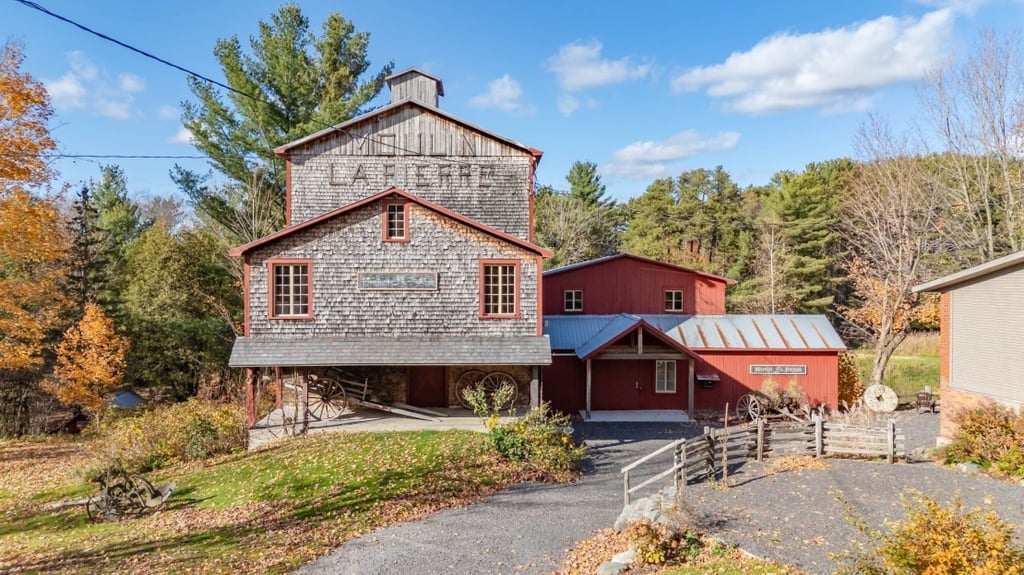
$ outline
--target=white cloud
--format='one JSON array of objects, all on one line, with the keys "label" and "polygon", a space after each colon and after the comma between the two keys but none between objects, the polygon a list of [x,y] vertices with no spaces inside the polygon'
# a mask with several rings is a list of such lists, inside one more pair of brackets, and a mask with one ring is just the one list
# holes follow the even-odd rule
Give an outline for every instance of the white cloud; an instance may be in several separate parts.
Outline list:
[{"label": "white cloud", "polygon": [[580,105],[580,101],[578,97],[568,93],[562,93],[557,100],[557,107],[560,113],[561,113],[565,116],[571,116]]},{"label": "white cloud", "polygon": [[628,57],[613,61],[601,58],[602,44],[596,40],[586,44],[577,42],[565,45],[560,48],[558,54],[548,59],[547,64],[550,71],[554,72],[562,89],[568,93],[589,88],[645,78],[651,69],[648,64],[633,64]]},{"label": "white cloud", "polygon": [[740,113],[759,114],[813,107],[826,112],[864,109],[875,91],[886,86],[915,81],[944,58],[952,37],[956,9],[945,8],[924,14],[920,19],[885,16],[842,28],[804,34],[777,34],[761,41],[748,51],[732,53],[722,64],[694,68],[672,78],[672,90],[679,92],[706,90],[707,96],[726,99],[727,108]]},{"label": "white cloud", "polygon": [[611,176],[618,176],[633,179],[647,179],[667,174],[670,163],[685,159],[701,153],[730,150],[737,145],[741,136],[738,132],[722,132],[710,137],[704,137],[694,130],[687,130],[671,136],[663,141],[640,141],[634,142],[612,153],[612,162],[601,167],[601,173]]},{"label": "white cloud", "polygon": [[194,140],[193,136],[187,128],[181,127],[176,133],[166,139],[167,143],[180,144],[192,144]]},{"label": "white cloud", "polygon": [[139,77],[132,74],[120,74],[118,77],[118,86],[121,91],[129,93],[142,92],[145,88],[145,82]]},{"label": "white cloud", "polygon": [[139,112],[134,107],[134,95],[145,90],[145,83],[141,78],[132,74],[122,73],[115,78],[105,70],[93,63],[81,50],[67,53],[69,71],[56,80],[43,79],[44,84],[49,92],[55,109],[61,111],[84,109],[93,114],[118,119],[127,119],[138,116]]},{"label": "white cloud", "polygon": [[486,93],[478,95],[470,99],[470,104],[481,108],[496,109],[506,112],[518,112],[529,113],[530,111],[522,101],[522,89],[520,84],[507,73],[501,77],[490,82]]},{"label": "white cloud", "polygon": [[178,118],[178,108],[168,105],[163,105],[159,107],[157,112],[158,118],[163,119],[171,119]]}]

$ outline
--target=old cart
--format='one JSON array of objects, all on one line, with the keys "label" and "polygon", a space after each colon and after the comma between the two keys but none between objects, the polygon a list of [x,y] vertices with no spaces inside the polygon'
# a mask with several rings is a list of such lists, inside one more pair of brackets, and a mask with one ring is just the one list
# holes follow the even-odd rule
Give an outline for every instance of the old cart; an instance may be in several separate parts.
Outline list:
[{"label": "old cart", "polygon": [[85,501],[86,512],[91,520],[118,519],[128,516],[137,516],[152,512],[162,507],[176,486],[175,481],[157,488],[141,475],[127,473],[122,470],[114,470],[103,474],[98,481],[100,485],[100,491]]},{"label": "old cart", "polygon": [[810,422],[815,409],[808,405],[786,398],[779,399],[760,392],[746,393],[738,399],[735,408],[736,417],[742,421],[752,421],[760,418],[768,420],[773,419],[793,420],[799,422]]},{"label": "old cart", "polygon": [[482,386],[487,396],[493,396],[495,392],[503,386],[510,386],[512,390],[510,398],[502,405],[493,407],[500,411],[508,409],[515,405],[518,393],[516,380],[509,374],[497,371],[488,373],[478,370],[467,370],[456,380],[455,392],[460,404],[467,409],[473,409],[466,398],[465,392],[477,386]]}]

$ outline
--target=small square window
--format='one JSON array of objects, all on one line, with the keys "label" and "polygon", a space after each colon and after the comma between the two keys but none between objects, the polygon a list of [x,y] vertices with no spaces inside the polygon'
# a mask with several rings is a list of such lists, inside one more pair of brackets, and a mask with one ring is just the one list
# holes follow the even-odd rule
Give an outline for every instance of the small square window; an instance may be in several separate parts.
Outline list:
[{"label": "small square window", "polygon": [[564,311],[569,312],[575,312],[582,311],[583,307],[583,290],[564,290]]},{"label": "small square window", "polygon": [[311,289],[310,264],[306,262],[271,262],[272,275],[271,294],[272,318],[311,318]]},{"label": "small square window", "polygon": [[655,389],[656,393],[676,393],[676,360],[658,360],[656,363],[656,384]]},{"label": "small square window", "polygon": [[403,242],[409,240],[408,227],[408,223],[405,203],[397,202],[385,202],[383,212],[383,225],[384,241],[395,242]]},{"label": "small square window", "polygon": [[683,312],[683,290],[665,290],[664,295],[664,300],[665,304],[664,309],[667,312]]}]

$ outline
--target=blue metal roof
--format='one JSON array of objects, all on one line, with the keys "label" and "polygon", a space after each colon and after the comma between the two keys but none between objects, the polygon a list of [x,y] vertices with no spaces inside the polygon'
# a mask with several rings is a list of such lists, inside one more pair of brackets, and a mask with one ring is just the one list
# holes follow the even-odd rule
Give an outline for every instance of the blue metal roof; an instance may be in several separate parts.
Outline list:
[{"label": "blue metal roof", "polygon": [[667,334],[670,338],[690,349],[839,350],[847,349],[841,338],[824,315],[670,315],[666,314],[648,315],[619,314],[615,315],[563,315],[545,316],[544,333],[550,337],[552,350],[572,350],[582,357],[597,349],[613,337],[644,321]]}]

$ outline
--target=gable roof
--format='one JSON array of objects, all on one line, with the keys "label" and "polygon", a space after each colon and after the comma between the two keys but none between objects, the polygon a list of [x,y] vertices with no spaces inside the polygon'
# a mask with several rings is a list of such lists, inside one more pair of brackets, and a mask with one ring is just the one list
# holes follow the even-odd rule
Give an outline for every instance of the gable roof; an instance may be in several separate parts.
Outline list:
[{"label": "gable roof", "polygon": [[386,105],[336,125],[324,129],[274,149],[275,154],[286,156],[293,149],[304,145],[336,132],[344,132],[349,128],[407,106],[414,106],[427,113],[436,115],[490,138],[525,152],[539,160],[543,154],[542,151],[529,147],[514,140],[497,134],[470,123],[440,109],[428,106],[415,100],[408,99]]},{"label": "gable roof", "polygon": [[586,360],[596,355],[633,330],[640,328],[645,329],[652,335],[667,345],[683,353],[695,358],[699,357],[679,342],[669,337],[639,316],[624,313],[613,317],[591,337],[575,348],[576,355],[582,360]]},{"label": "gable roof", "polygon": [[543,273],[545,277],[592,266],[599,265],[612,261],[625,258],[648,264],[654,265],[676,271],[680,271],[700,276],[715,281],[723,282],[727,285],[735,284],[736,280],[680,266],[626,253],[620,253],[573,264],[549,270]]},{"label": "gable roof", "polygon": [[264,237],[234,248],[228,251],[228,256],[241,256],[258,247],[271,243],[288,236],[362,207],[392,196],[397,196],[419,205],[441,215],[499,239],[535,253],[543,257],[550,257],[554,254],[548,250],[490,227],[395,187],[391,188],[303,222],[283,229]]},{"label": "gable roof", "polygon": [[396,80],[406,75],[415,74],[429,79],[435,82],[438,92],[438,96],[444,96],[443,84],[441,79],[418,68],[414,67],[410,67],[402,71],[394,73],[384,78],[384,81],[391,86],[393,80]]},{"label": "gable roof", "polygon": [[960,284],[977,279],[1020,265],[1024,265],[1024,251],[1020,251],[952,274],[912,287],[914,293],[925,292],[945,291]]},{"label": "gable roof", "polygon": [[616,315],[564,315],[544,316],[544,333],[551,338],[551,349],[590,353],[591,342],[608,339],[604,334],[617,331],[621,334],[642,322],[688,350],[842,351],[847,347],[824,315],[690,315],[666,314],[620,314]]}]

